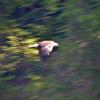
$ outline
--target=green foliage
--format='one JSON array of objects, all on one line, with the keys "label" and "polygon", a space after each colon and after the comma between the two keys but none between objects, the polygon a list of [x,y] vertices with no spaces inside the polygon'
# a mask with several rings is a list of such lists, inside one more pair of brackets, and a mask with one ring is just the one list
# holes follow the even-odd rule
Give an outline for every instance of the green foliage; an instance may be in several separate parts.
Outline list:
[{"label": "green foliage", "polygon": [[[100,4],[100,0],[0,0],[0,96],[2,100],[12,100],[16,99],[23,100],[99,100],[99,91],[100,93],[99,84],[100,84],[99,77],[100,69],[99,71],[100,59],[100,27],[99,29],[100,23],[100,10],[99,12]],[[57,41],[60,45],[58,51],[54,52],[51,57],[49,57],[45,63],[41,63],[39,58],[38,51],[35,49],[28,48],[28,46],[37,42],[44,39],[48,39]],[[48,71],[45,72],[41,72],[45,65]]]}]

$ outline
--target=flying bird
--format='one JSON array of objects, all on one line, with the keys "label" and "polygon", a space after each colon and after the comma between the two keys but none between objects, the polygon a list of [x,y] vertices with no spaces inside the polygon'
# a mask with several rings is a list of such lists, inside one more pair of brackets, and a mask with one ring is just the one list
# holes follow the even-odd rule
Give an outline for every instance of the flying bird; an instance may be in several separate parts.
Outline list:
[{"label": "flying bird", "polygon": [[45,61],[46,57],[50,56],[52,51],[53,51],[54,47],[58,47],[59,45],[57,42],[53,41],[49,40],[51,41],[47,40],[49,41],[42,41],[38,43],[31,45],[29,45],[29,48],[35,48],[39,50],[39,55],[42,60]]}]

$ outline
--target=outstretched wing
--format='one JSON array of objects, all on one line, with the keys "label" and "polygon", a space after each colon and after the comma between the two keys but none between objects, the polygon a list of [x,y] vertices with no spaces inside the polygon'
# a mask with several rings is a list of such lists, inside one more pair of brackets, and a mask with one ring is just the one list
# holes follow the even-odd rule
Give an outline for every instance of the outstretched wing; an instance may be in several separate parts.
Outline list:
[{"label": "outstretched wing", "polygon": [[54,45],[53,47],[52,43],[50,43],[44,47],[44,49],[50,52],[52,52]]},{"label": "outstretched wing", "polygon": [[53,46],[55,47],[59,46],[59,44],[53,41]]},{"label": "outstretched wing", "polygon": [[50,55],[51,51],[52,53],[53,47],[52,43],[50,43],[45,46],[41,48],[41,51],[42,55],[47,56],[45,55]]}]

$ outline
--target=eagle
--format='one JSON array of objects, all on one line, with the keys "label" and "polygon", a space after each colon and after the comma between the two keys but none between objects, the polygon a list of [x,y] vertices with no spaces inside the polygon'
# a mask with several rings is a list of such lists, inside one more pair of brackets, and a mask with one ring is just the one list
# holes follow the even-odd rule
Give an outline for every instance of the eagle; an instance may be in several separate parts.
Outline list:
[{"label": "eagle", "polygon": [[56,42],[51,40],[46,40],[48,41],[42,41],[32,45],[27,46],[30,48],[35,48],[39,50],[39,55],[42,60],[45,61],[46,57],[50,56],[52,51],[53,51],[54,48],[59,46],[60,45]]}]

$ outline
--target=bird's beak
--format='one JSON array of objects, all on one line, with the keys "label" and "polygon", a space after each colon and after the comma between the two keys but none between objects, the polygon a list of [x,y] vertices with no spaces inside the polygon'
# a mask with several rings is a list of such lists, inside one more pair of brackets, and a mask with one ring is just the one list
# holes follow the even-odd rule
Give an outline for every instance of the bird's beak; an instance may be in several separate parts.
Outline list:
[{"label": "bird's beak", "polygon": [[39,44],[36,44],[32,45],[27,46],[30,48],[38,48]]}]

